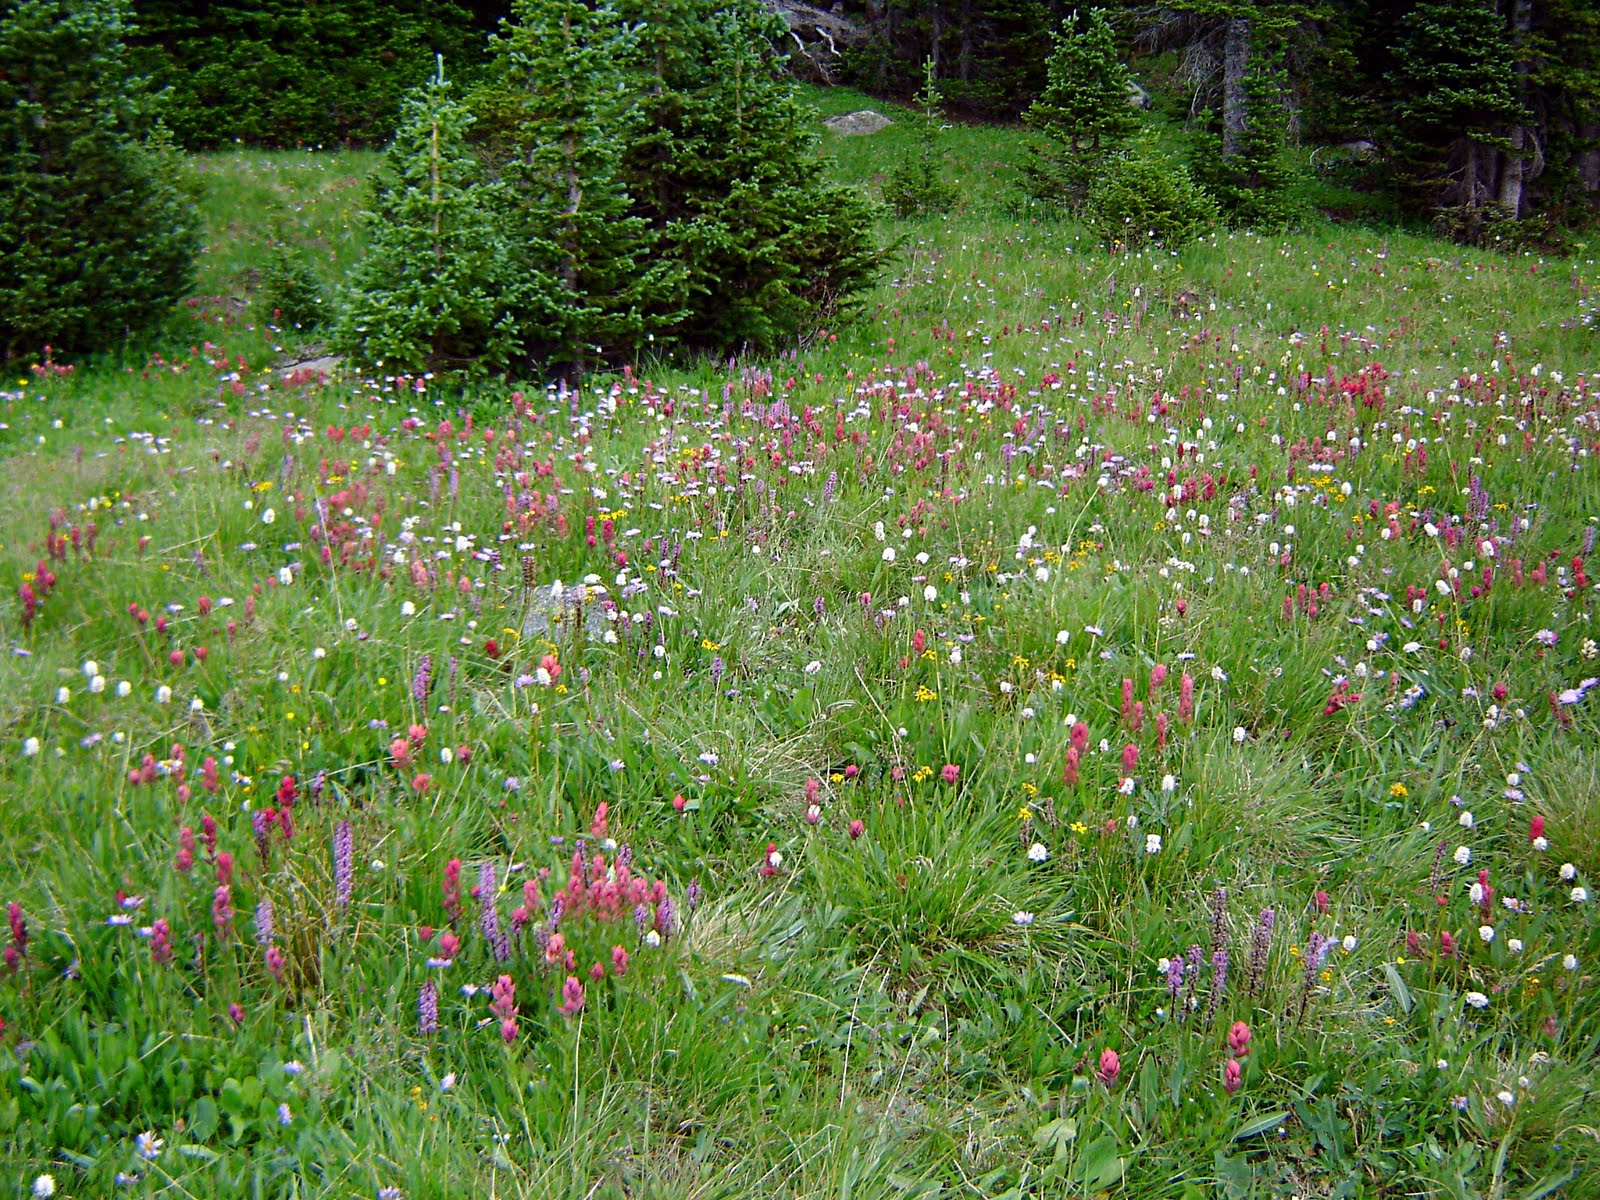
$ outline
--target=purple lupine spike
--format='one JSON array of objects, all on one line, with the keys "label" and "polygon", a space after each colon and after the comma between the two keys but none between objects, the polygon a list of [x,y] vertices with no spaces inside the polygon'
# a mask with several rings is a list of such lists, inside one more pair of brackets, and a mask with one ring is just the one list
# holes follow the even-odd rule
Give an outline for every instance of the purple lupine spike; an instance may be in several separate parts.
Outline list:
[{"label": "purple lupine spike", "polygon": [[1185,964],[1188,983],[1186,990],[1184,1007],[1186,1016],[1197,1008],[1197,987],[1200,968],[1203,961],[1203,951],[1199,944],[1191,944],[1185,955]]},{"label": "purple lupine spike", "polygon": [[1169,959],[1166,975],[1169,1001],[1176,1005],[1181,992],[1184,975],[1184,963],[1181,956],[1175,956]]},{"label": "purple lupine spike", "polygon": [[268,810],[260,809],[252,813],[251,823],[260,861],[264,864],[268,861],[270,851],[270,833],[275,821],[275,814],[269,814]]},{"label": "purple lupine spike", "polygon": [[824,615],[826,607],[825,600],[823,596],[819,594],[815,599],[813,605],[814,616],[819,619]]},{"label": "purple lupine spike", "polygon": [[267,946],[272,942],[274,935],[274,910],[270,899],[265,897],[258,902],[255,912],[255,932],[258,945]]},{"label": "purple lupine spike", "polygon": [[424,982],[419,994],[418,1003],[418,1021],[420,1034],[426,1036],[438,1032],[438,991],[436,983],[430,978]]},{"label": "purple lupine spike", "polygon": [[1261,911],[1252,935],[1251,948],[1247,971],[1247,992],[1252,995],[1257,993],[1263,981],[1270,948],[1271,936],[1275,919],[1275,911],[1269,906]]},{"label": "purple lupine spike", "polygon": [[664,939],[671,937],[675,929],[675,909],[670,896],[664,896],[656,907],[656,927]]},{"label": "purple lupine spike", "polygon": [[1214,952],[1211,962],[1213,972],[1205,1019],[1207,1025],[1213,1019],[1225,992],[1229,961],[1228,951],[1222,947]]},{"label": "purple lupine spike", "polygon": [[493,956],[497,961],[505,961],[509,956],[509,943],[500,926],[497,904],[497,880],[493,864],[486,862],[481,866],[479,880],[480,928],[490,945]]},{"label": "purple lupine spike", "polygon": [[1211,946],[1214,958],[1216,950],[1228,948],[1230,940],[1230,933],[1227,921],[1227,892],[1224,887],[1218,886],[1213,889],[1209,901],[1211,919],[1212,939]]},{"label": "purple lupine spike", "polygon": [[686,902],[689,913],[692,914],[698,906],[702,897],[702,889],[697,877],[696,878],[691,880],[686,890]]},{"label": "purple lupine spike", "polygon": [[630,843],[622,843],[618,849],[615,860],[616,869],[620,873],[630,868],[633,860],[633,852]]},{"label": "purple lupine spike", "polygon": [[344,819],[336,827],[333,845],[336,903],[340,909],[348,907],[353,891],[353,837],[350,822]]},{"label": "purple lupine spike", "polygon": [[719,686],[724,673],[725,668],[724,659],[720,656],[714,656],[710,666],[710,671],[711,681],[714,688]]},{"label": "purple lupine spike", "polygon": [[412,682],[412,694],[414,702],[421,705],[426,703],[432,680],[432,662],[431,655],[423,654]]},{"label": "purple lupine spike", "polygon": [[648,905],[642,902],[635,905],[633,913],[637,928],[641,937],[645,934],[651,923],[651,913]]}]

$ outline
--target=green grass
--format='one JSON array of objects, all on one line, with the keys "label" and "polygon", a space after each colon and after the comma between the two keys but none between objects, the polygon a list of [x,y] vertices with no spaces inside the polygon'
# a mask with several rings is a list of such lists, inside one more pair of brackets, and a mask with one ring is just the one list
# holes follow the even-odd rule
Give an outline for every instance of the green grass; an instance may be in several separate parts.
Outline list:
[{"label": "green grass", "polygon": [[[303,247],[334,287],[359,253],[367,155],[232,153],[196,161],[210,233],[200,289],[163,341],[66,374],[23,369],[0,387],[0,894],[28,925],[26,952],[0,978],[0,1160],[18,1192],[48,1172],[62,1195],[460,1196],[903,1197],[1591,1196],[1599,1186],[1595,905],[1571,897],[1597,880],[1594,584],[1574,578],[1599,515],[1595,336],[1574,323],[1594,262],[1468,251],[1407,235],[1328,225],[1277,237],[1221,232],[1182,251],[1108,256],[1076,225],[1030,216],[1013,198],[1019,131],[953,127],[946,148],[963,201],[950,217],[883,226],[900,248],[853,320],[785,356],[733,365],[645,364],[564,404],[532,387],[279,375],[316,335],[268,328],[257,276],[275,239]],[[574,965],[549,961],[539,934],[579,844],[664,888],[676,912],[659,946],[644,938],[630,897],[601,913],[573,901],[558,926]],[[606,636],[520,634],[540,587],[590,578]],[[874,190],[907,137],[903,123],[871,138],[824,138],[838,176]],[[507,957],[498,959],[471,890],[490,868]],[[221,924],[203,816],[234,863]],[[487,989],[503,973],[515,983],[515,1036],[504,1040]],[[292,831],[253,824],[293,776]],[[1233,1024],[1252,1031],[1235,1094],[1223,1087]],[[1201,964],[1171,998],[1161,962],[1194,948]],[[355,852],[344,902],[333,847],[346,822]],[[883,105],[838,90],[817,95],[828,112]],[[418,1026],[426,981],[439,983],[437,1030]],[[559,1011],[568,974],[586,986],[580,1014]],[[1486,918],[1467,892],[1484,869],[1495,892]],[[461,908],[452,921],[444,880],[460,859]],[[172,961],[151,954],[154,921],[169,923]],[[1333,939],[1325,962],[1307,971],[1312,935]],[[270,899],[272,962],[253,920]],[[452,926],[461,948],[445,968],[438,932]],[[1072,725],[1088,733],[1070,783]]]}]

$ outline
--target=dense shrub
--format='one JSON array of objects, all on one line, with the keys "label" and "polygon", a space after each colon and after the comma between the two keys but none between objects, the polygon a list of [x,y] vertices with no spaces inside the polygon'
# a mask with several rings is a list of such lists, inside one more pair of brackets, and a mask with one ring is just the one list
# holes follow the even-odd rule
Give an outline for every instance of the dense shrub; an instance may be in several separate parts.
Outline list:
[{"label": "dense shrub", "polygon": [[196,215],[178,187],[179,165],[160,134],[149,93],[129,71],[122,41],[126,6],[119,0],[17,0],[0,4],[0,357],[32,353],[49,342],[59,354],[103,349],[158,321],[189,287],[198,244]]},{"label": "dense shrub", "polygon": [[1186,167],[1142,145],[1108,160],[1090,187],[1086,204],[1086,219],[1106,243],[1134,246],[1152,242],[1174,248],[1199,238],[1216,224],[1219,214],[1216,202],[1197,185]]},{"label": "dense shrub", "polygon": [[174,0],[136,0],[134,42],[139,62],[169,94],[167,120],[180,144],[195,150],[237,141],[265,145],[380,143],[393,134],[402,94],[425,76],[436,52],[461,67],[486,58],[485,36],[505,5],[476,5],[448,0],[342,0],[338,3],[306,3],[302,0],[226,0],[201,5]]},{"label": "dense shrub", "polygon": [[644,352],[725,352],[771,348],[814,330],[870,281],[881,257],[870,235],[871,208],[857,192],[825,183],[812,113],[801,105],[778,50],[782,24],[756,0],[687,0],[663,10],[646,4],[592,7],[582,0],[520,0],[497,48],[494,77],[474,90],[470,114],[436,86],[412,108],[392,151],[373,246],[339,328],[342,344],[368,360],[574,377],[592,364],[637,361]]}]

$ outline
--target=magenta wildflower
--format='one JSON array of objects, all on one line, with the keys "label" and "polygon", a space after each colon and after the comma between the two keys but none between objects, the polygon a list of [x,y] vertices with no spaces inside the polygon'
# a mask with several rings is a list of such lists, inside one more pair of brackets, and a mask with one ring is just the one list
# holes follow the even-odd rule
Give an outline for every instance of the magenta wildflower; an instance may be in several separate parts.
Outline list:
[{"label": "magenta wildflower", "polygon": [[1121,1067],[1119,1054],[1114,1050],[1107,1047],[1100,1055],[1097,1077],[1108,1088],[1115,1084],[1120,1074]]},{"label": "magenta wildflower", "polygon": [[583,1008],[585,1003],[584,989],[580,981],[574,976],[568,975],[562,990],[562,1001],[558,1006],[558,1010],[568,1017],[576,1016]]},{"label": "magenta wildflower", "polygon": [[228,885],[222,884],[215,889],[212,908],[213,920],[219,939],[225,939],[231,932],[234,911],[231,900],[231,891]]},{"label": "magenta wildflower", "polygon": [[170,936],[170,927],[167,919],[159,918],[152,923],[150,940],[152,961],[157,964],[164,964],[173,961],[173,952]]}]

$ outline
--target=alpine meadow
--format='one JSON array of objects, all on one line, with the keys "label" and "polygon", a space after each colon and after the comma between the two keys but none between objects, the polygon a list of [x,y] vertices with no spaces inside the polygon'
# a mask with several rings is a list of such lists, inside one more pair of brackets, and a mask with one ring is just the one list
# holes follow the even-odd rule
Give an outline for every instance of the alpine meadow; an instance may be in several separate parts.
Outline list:
[{"label": "alpine meadow", "polygon": [[1600,1189],[1600,410],[1600,10],[1580,0],[913,0],[344,0],[0,0],[0,905],[0,1193],[41,1198],[732,1200],[1592,1200]]}]

